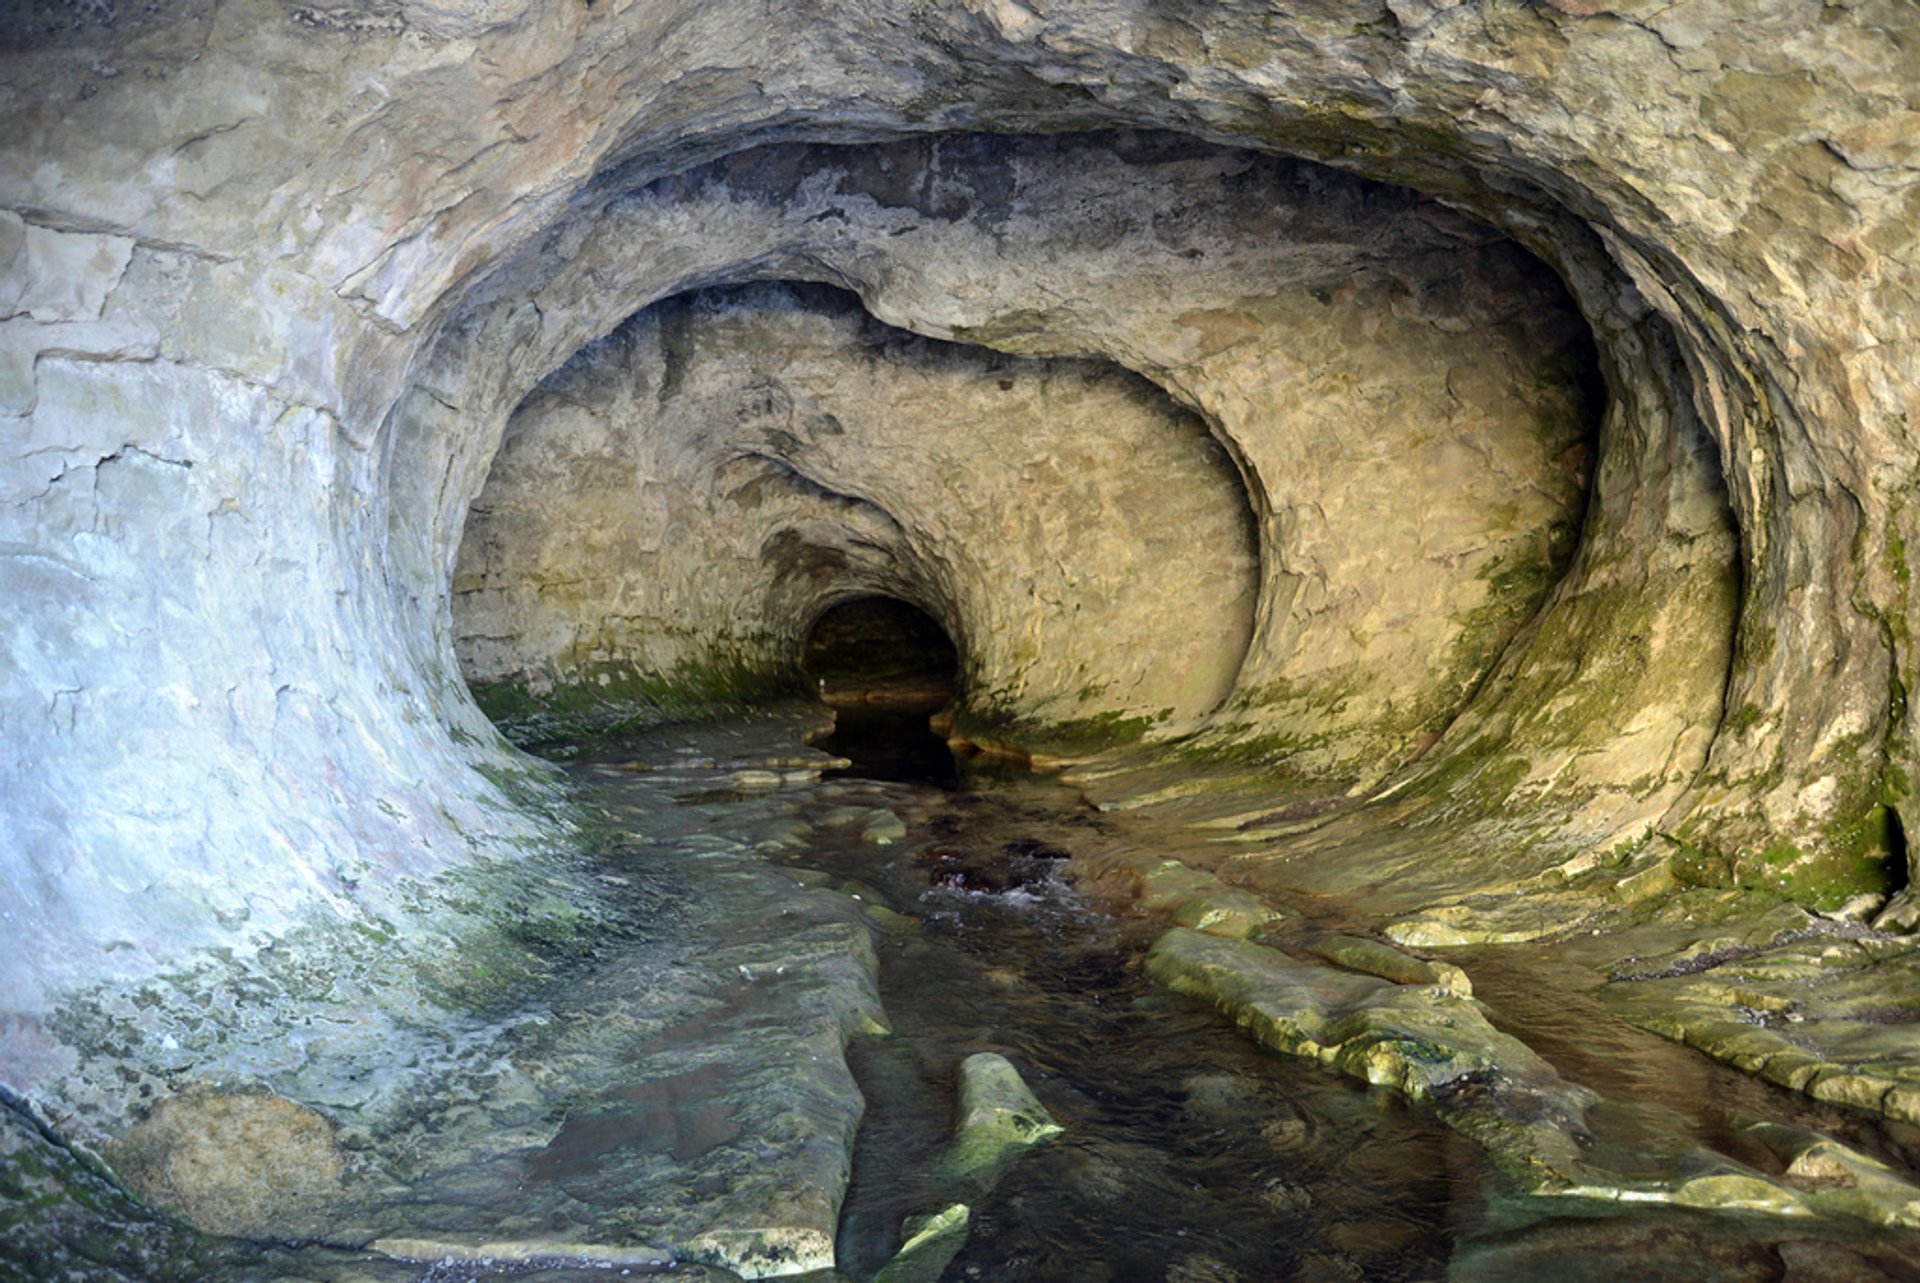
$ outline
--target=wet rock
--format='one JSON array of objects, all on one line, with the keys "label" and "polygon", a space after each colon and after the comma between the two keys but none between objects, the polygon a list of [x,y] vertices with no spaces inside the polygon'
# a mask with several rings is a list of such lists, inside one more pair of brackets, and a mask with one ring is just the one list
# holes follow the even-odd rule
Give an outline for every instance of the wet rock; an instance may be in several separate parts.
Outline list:
[{"label": "wet rock", "polygon": [[915,852],[915,859],[925,863],[940,863],[957,862],[967,857],[968,853],[967,849],[957,845],[945,843],[936,843],[921,848]]},{"label": "wet rock", "polygon": [[252,1237],[299,1237],[316,1232],[330,1201],[339,1194],[344,1158],[329,1121],[313,1110],[271,1093],[229,1094],[209,1088],[194,1088],[156,1103],[148,1117],[108,1148],[109,1159],[126,1183],[144,1198],[175,1211],[199,1228],[214,1233]]},{"label": "wet rock", "polygon": [[1120,852],[1104,858],[1131,872],[1137,905],[1146,911],[1167,914],[1176,924],[1227,938],[1245,938],[1280,920],[1283,915],[1251,893],[1225,885],[1216,875],[1176,860],[1139,852]]},{"label": "wet rock", "polygon": [[878,845],[890,845],[905,839],[908,829],[900,816],[890,811],[883,811],[873,815],[863,824],[860,834],[861,840]]},{"label": "wet rock", "polygon": [[933,885],[947,889],[978,894],[997,895],[1009,890],[1009,884],[1005,879],[986,870],[967,867],[940,867],[932,876]]},{"label": "wet rock", "polygon": [[1552,1078],[1552,1070],[1523,1043],[1494,1029],[1469,1001],[1447,992],[1413,990],[1374,978],[1294,962],[1274,950],[1177,928],[1163,935],[1148,955],[1147,970],[1162,985],[1211,1000],[1239,1020],[1259,1040],[1276,1049],[1313,1058],[1374,1083],[1393,1086],[1416,1099],[1430,1098],[1436,1089],[1473,1076]]},{"label": "wet rock", "polygon": [[1776,921],[1695,942],[1665,957],[1639,960],[1604,991],[1610,1008],[1629,1023],[1685,1044],[1745,1071],[1820,1100],[1920,1123],[1920,1046],[1910,1034],[1920,1011],[1920,971],[1911,939],[1836,936],[1832,931]]},{"label": "wet rock", "polygon": [[903,1225],[904,1242],[900,1250],[874,1277],[873,1283],[937,1283],[947,1265],[965,1244],[969,1230],[970,1210],[966,1204],[956,1203],[936,1213],[908,1218]]},{"label": "wet rock", "polygon": [[990,1183],[1003,1169],[1027,1149],[1063,1132],[1032,1093],[1011,1063],[999,1053],[977,1053],[962,1061],[959,1073],[959,1100],[953,1140],[941,1163],[946,1170],[981,1183]]},{"label": "wet rock", "polygon": [[1430,1102],[1442,1120],[1483,1147],[1502,1171],[1536,1194],[1604,1203],[1652,1203],[1788,1217],[1822,1214],[1862,1218],[1862,1211],[1837,1200],[1819,1205],[1792,1186],[1694,1144],[1678,1129],[1631,1146],[1595,1144],[1612,1108],[1591,1092],[1567,1081],[1523,1043],[1491,1027],[1472,1000],[1438,987],[1416,988],[1297,962],[1272,949],[1176,928],[1162,937],[1148,954],[1148,973],[1162,984],[1212,1001],[1262,1043]]},{"label": "wet rock", "polygon": [[595,1271],[595,1277],[605,1277],[603,1271],[637,1266],[649,1270],[671,1267],[675,1259],[671,1252],[642,1245],[590,1244],[566,1241],[510,1240],[468,1242],[442,1239],[393,1237],[374,1241],[370,1250],[395,1259],[433,1265],[458,1262],[485,1268],[498,1266],[512,1268],[515,1275],[525,1272],[517,1267],[533,1267],[542,1273],[574,1267]]},{"label": "wet rock", "polygon": [[1920,1187],[1884,1164],[1810,1129],[1776,1123],[1749,1122],[1742,1131],[1763,1144],[1785,1163],[1785,1180],[1799,1188],[1808,1203],[1823,1213],[1849,1216],[1879,1225],[1909,1229],[1920,1227]]},{"label": "wet rock", "polygon": [[1001,849],[1005,855],[1017,858],[1053,861],[1072,859],[1072,853],[1064,847],[1038,839],[1025,838],[1005,842]]},{"label": "wet rock", "polygon": [[1472,997],[1471,983],[1465,972],[1451,964],[1420,959],[1382,942],[1358,937],[1337,935],[1316,937],[1306,941],[1306,950],[1337,965],[1402,984],[1439,986],[1463,997]]},{"label": "wet rock", "polygon": [[834,1265],[833,1229],[786,1225],[762,1227],[716,1229],[694,1236],[679,1247],[679,1254],[692,1261],[720,1266],[752,1281],[829,1269]]},{"label": "wet rock", "polygon": [[1304,1185],[1276,1177],[1268,1181],[1259,1192],[1259,1199],[1277,1214],[1286,1217],[1302,1216],[1310,1210],[1315,1202],[1312,1192]]},{"label": "wet rock", "polygon": [[1593,917],[1600,906],[1595,897],[1584,894],[1532,890],[1493,897],[1478,897],[1473,901],[1439,905],[1386,926],[1385,934],[1396,943],[1417,948],[1441,948],[1485,944],[1523,943],[1577,928]]},{"label": "wet rock", "polygon": [[1164,1275],[1165,1283],[1242,1283],[1244,1276],[1237,1270],[1213,1257],[1196,1255],[1183,1258],[1173,1263]]}]

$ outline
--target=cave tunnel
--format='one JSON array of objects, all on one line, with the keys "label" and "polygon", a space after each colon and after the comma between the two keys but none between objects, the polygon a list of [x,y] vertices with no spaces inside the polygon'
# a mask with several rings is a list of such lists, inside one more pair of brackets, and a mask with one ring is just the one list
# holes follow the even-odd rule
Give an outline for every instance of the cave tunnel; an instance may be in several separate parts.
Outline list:
[{"label": "cave tunnel", "polygon": [[[517,405],[462,531],[452,590],[454,640],[463,674],[489,712],[566,702],[622,713],[621,697],[703,681],[747,695],[789,665],[797,628],[828,598],[855,590],[897,592],[934,605],[968,639],[961,733],[1058,754],[1181,736],[1279,757],[1347,788],[1378,781],[1438,737],[1572,564],[1587,504],[1605,394],[1591,329],[1553,271],[1513,242],[1406,191],[1174,135],[1097,134],[1018,140],[963,136],[871,147],[762,148],[632,195],[622,214],[647,204],[756,225],[755,281],[671,294],[623,318],[602,308],[588,339]],[[882,203],[871,228],[822,217],[845,204],[888,201],[903,180],[951,193],[928,209]],[[1047,246],[1050,269],[1005,272],[1006,241]],[[1005,317],[991,326],[956,322],[954,307]],[[784,260],[837,283],[793,281]],[[1374,228],[1364,248],[1348,243],[1356,222]],[[1070,307],[1041,303],[1072,287]]]},{"label": "cave tunnel", "polygon": [[863,596],[836,603],[820,613],[807,628],[800,661],[801,671],[828,702],[883,703],[931,711],[950,703],[957,691],[959,660],[955,644],[945,628],[923,609],[894,597]]},{"label": "cave tunnel", "polygon": [[[975,2],[946,6],[531,5],[522,0],[201,0],[168,7],[28,0],[0,41],[0,440],[0,731],[0,1156],[51,1174],[44,1200],[0,1184],[1,1275],[351,1277],[346,1251],[410,1280],[446,1261],[848,1277],[1249,1278],[1278,1260],[1299,1276],[1526,1278],[1630,1260],[1641,1277],[1875,1276],[1920,1252],[1920,940],[1905,834],[1914,808],[1915,285],[1915,16],[1898,2],[1642,7],[1403,0],[1319,6]],[[1086,1126],[1106,1039],[1142,1110],[1240,1131],[1251,1168],[1121,1157]],[[894,705],[1013,772],[825,775],[831,718]],[[1095,1216],[1073,1191],[1137,1210],[1131,1239],[1061,1246],[1008,1211],[1023,1200],[1063,1224]],[[1145,1173],[1161,1162],[1193,1187],[1193,1243]],[[945,1124],[990,1098],[1035,1148]],[[1342,1074],[1402,1102],[1381,1113]]]}]

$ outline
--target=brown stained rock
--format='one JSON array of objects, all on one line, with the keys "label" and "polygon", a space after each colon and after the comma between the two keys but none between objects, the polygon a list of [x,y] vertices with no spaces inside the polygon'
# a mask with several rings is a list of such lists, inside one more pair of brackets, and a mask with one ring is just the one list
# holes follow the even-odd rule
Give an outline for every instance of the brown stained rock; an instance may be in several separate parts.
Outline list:
[{"label": "brown stained rock", "polygon": [[229,1094],[198,1086],[158,1102],[147,1118],[108,1148],[109,1162],[139,1196],[173,1211],[206,1232],[244,1237],[298,1237],[339,1185],[343,1169],[342,1155],[329,1120],[315,1111],[272,1093]]}]

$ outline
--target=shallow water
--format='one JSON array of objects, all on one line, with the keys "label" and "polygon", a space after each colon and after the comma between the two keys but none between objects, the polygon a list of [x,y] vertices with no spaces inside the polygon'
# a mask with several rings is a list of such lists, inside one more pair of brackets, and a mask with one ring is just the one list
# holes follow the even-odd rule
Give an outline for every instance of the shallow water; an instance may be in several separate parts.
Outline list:
[{"label": "shallow water", "polygon": [[[881,951],[881,982],[896,1036],[856,1046],[852,1062],[868,1100],[838,1245],[843,1269],[864,1278],[896,1247],[901,1218],[969,1195],[936,1175],[954,1104],[953,1067],[974,1050],[1005,1053],[1067,1133],[1029,1154],[975,1204],[971,1237],[942,1278],[1063,1280],[1468,1279],[1604,1278],[1681,1279],[1915,1277],[1916,1236],[1676,1210],[1570,1206],[1518,1195],[1476,1148],[1397,1096],[1255,1046],[1210,1008],[1148,987],[1136,964],[1160,927],[1099,912],[1071,888],[1072,847],[1113,822],[1087,810],[1072,790],[1023,773],[957,768],[962,784],[936,792],[876,783],[862,799],[925,817],[903,846],[880,853],[824,843],[803,856],[840,877],[859,878],[922,928]],[[1734,1131],[1737,1119],[1757,1116],[1820,1128],[1901,1167],[1911,1167],[1914,1134],[1776,1089],[1605,1016],[1592,972],[1533,949],[1487,950],[1451,954],[1477,977],[1494,1023],[1528,1041],[1570,1076],[1619,1102],[1596,1119],[1603,1143],[1682,1134],[1767,1170],[1778,1164]],[[927,761],[929,738],[872,713],[825,747],[856,760],[843,777],[898,781],[903,760]],[[1038,847],[1059,858],[1036,862],[1019,854]]]},{"label": "shallow water", "polygon": [[[1253,1283],[1257,1280],[1920,1278],[1920,1237],[1723,1215],[1557,1203],[1516,1195],[1475,1147],[1402,1098],[1253,1044],[1210,1008],[1148,985],[1138,963],[1160,925],[1104,912],[1074,888],[1075,860],[1126,823],[1088,810],[1070,788],[1021,772],[955,762],[940,741],[863,709],[822,746],[855,762],[824,781],[782,758],[795,752],[761,727],[664,729],[624,751],[648,768],[627,773],[589,762],[573,769],[611,834],[591,859],[655,923],[740,902],[742,923],[695,932],[710,950],[752,948],[771,929],[769,894],[822,897],[876,918],[881,997],[893,1032],[854,1038],[847,1056],[865,1102],[837,1233],[838,1278],[868,1280],[899,1246],[901,1220],[963,1200],[974,1210],[970,1235],[942,1279]],[[1494,1022],[1549,1057],[1568,1076],[1622,1102],[1607,1125],[1619,1138],[1674,1129],[1760,1167],[1767,1159],[1741,1146],[1733,1121],[1748,1114],[1818,1126],[1905,1168],[1916,1150],[1911,1134],[1771,1088],[1605,1017],[1591,971],[1534,949],[1460,951]],[[330,1248],[271,1246],[197,1236],[140,1207],[0,1110],[0,1231],[59,1203],[65,1219],[36,1236],[0,1233],[0,1278],[418,1280],[618,1277],[621,1272],[403,1264]],[[579,1103],[548,1142],[502,1160],[530,1182],[631,1189],[635,1202],[670,1203],[687,1191],[644,1189],[643,1167],[680,1171],[754,1141],[753,1128],[716,1101],[742,1072],[705,1044],[717,1022],[777,1019],[715,990],[711,1014],[680,1022],[669,1047],[640,1046],[661,1065]],[[942,1174],[960,1060],[982,1050],[1007,1055],[1066,1133],[1022,1157],[990,1188]],[[563,985],[527,998],[562,1030],[572,1008],[609,1011],[625,965],[654,945],[636,939],[566,961]],[[753,964],[734,987],[765,1002],[782,1001]],[[717,1280],[722,1272],[686,1266],[675,1277]]]},{"label": "shallow water", "polygon": [[[1023,1158],[976,1207],[970,1240],[949,1275],[1033,1279],[1290,1277],[1315,1262],[1392,1277],[1431,1277],[1441,1272],[1447,1253],[1446,1214],[1451,1162],[1479,1162],[1443,1128],[1392,1098],[1304,1063],[1263,1054],[1209,1008],[1150,988],[1136,966],[1152,933],[1094,912],[1065,884],[1043,872],[1010,894],[930,887],[906,855],[861,871],[897,905],[920,915],[925,931],[882,950],[882,991],[896,1034],[857,1046],[852,1063],[868,1100],[840,1240],[842,1265],[858,1276],[882,1264],[898,1244],[901,1219],[976,1193],[940,1179],[935,1162],[950,1133],[956,1065],[974,1051],[1001,1051],[1015,1064],[1067,1134]],[[966,808],[961,843],[989,846],[1038,838],[1071,849],[1072,835],[1033,817],[1031,801],[990,787]]]}]

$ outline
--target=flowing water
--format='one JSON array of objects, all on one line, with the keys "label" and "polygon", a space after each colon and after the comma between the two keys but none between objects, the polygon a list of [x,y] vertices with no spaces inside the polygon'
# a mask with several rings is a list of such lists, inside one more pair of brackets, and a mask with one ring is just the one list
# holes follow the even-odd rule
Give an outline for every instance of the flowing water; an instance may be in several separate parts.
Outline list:
[{"label": "flowing water", "polygon": [[[1478,1154],[1396,1099],[1310,1065],[1262,1053],[1208,1007],[1150,987],[1137,967],[1155,929],[1104,914],[1083,901],[1066,879],[1075,849],[1101,826],[1069,790],[1036,779],[974,773],[967,790],[916,798],[896,784],[864,790],[863,798],[923,814],[930,845],[904,844],[883,855],[826,846],[808,853],[837,875],[861,877],[894,907],[917,915],[923,928],[881,951],[881,980],[895,1036],[858,1045],[852,1062],[868,1101],[840,1236],[842,1267],[863,1278],[898,1246],[900,1220],[973,1193],[940,1178],[937,1160],[954,1112],[954,1066],[971,1052],[1001,1051],[1019,1068],[1066,1135],[1026,1155],[975,1207],[971,1237],[948,1271],[949,1278],[1069,1280],[1439,1277],[1447,1261],[1449,1195],[1456,1168],[1477,1169]],[[842,735],[824,746],[856,759],[856,772],[891,775],[896,739],[873,744]]]},{"label": "flowing water", "polygon": [[[1243,1281],[1293,1279],[1727,1279],[1920,1277],[1915,1235],[1781,1224],[1725,1214],[1555,1205],[1516,1193],[1473,1146],[1397,1096],[1257,1047],[1211,1009],[1146,985],[1137,962],[1161,927],[1100,912],[1072,890],[1072,849],[1108,825],[1067,788],[1015,772],[963,771],[956,787],[936,740],[905,719],[868,711],[822,745],[855,761],[842,776],[889,782],[921,776],[945,791],[911,800],[897,783],[873,784],[862,800],[924,815],[924,827],[895,855],[824,845],[806,854],[837,875],[862,878],[894,907],[919,916],[922,930],[881,953],[882,988],[896,1036],[858,1046],[853,1062],[868,1101],[840,1238],[842,1265],[863,1278],[897,1245],[900,1219],[965,1194],[939,1179],[936,1159],[953,1111],[952,1066],[972,1051],[1002,1051],[1019,1067],[1067,1134],[1028,1154],[974,1209],[973,1233],[942,1279]],[[1909,1171],[1919,1150],[1914,1131],[1811,1103],[1607,1017],[1594,994],[1593,972],[1533,948],[1461,950],[1497,1025],[1537,1046],[1568,1075],[1621,1101],[1603,1123],[1619,1136],[1677,1130],[1765,1169],[1778,1163],[1736,1134],[1735,1119],[1760,1116],[1820,1128]]]},{"label": "flowing water", "polygon": [[[622,882],[673,884],[683,899],[716,871],[765,896],[751,869],[767,862],[811,887],[833,886],[884,925],[876,951],[890,1034],[854,1038],[847,1056],[865,1102],[838,1229],[836,1281],[871,1279],[899,1246],[903,1219],[963,1201],[973,1210],[969,1237],[940,1278],[1084,1283],[1261,1283],[1266,1280],[1829,1279],[1920,1277],[1920,1237],[1702,1213],[1552,1204],[1514,1192],[1475,1147],[1399,1096],[1256,1046],[1211,1008],[1147,984],[1139,962],[1160,926],[1095,905],[1075,887],[1076,860],[1125,822],[1090,811],[1070,788],[1022,772],[957,763],[917,716],[843,711],[838,734],[822,746],[854,761],[823,780],[798,771],[737,775],[575,768],[590,801],[632,830],[603,856]],[[1734,1117],[1749,1114],[1818,1125],[1901,1166],[1911,1166],[1912,1135],[1780,1092],[1606,1018],[1592,994],[1592,971],[1522,948],[1460,953],[1498,1025],[1530,1042],[1570,1076],[1642,1110],[1621,1126],[1674,1126],[1735,1153]],[[141,1208],[9,1114],[0,1137],[0,1231],[29,1220],[61,1184],[70,1196],[60,1240],[13,1252],[0,1232],[0,1278],[418,1280],[608,1277],[588,1270],[403,1264],[330,1248],[250,1244],[195,1235]],[[1064,1130],[987,1185],[950,1175],[939,1160],[952,1132],[958,1063],[983,1050],[1005,1054]],[[730,1071],[714,1065],[651,1081],[660,1117],[688,1115],[674,1135],[621,1147],[617,1116],[577,1112],[523,1171],[534,1182],[588,1139],[597,1165],[630,1151],[649,1161],[689,1162],[743,1140],[740,1127],[704,1094]],[[545,999],[557,1024],[594,980],[590,960]],[[642,747],[660,757],[677,732],[665,730]],[[724,1277],[693,1266],[682,1277]]]}]

